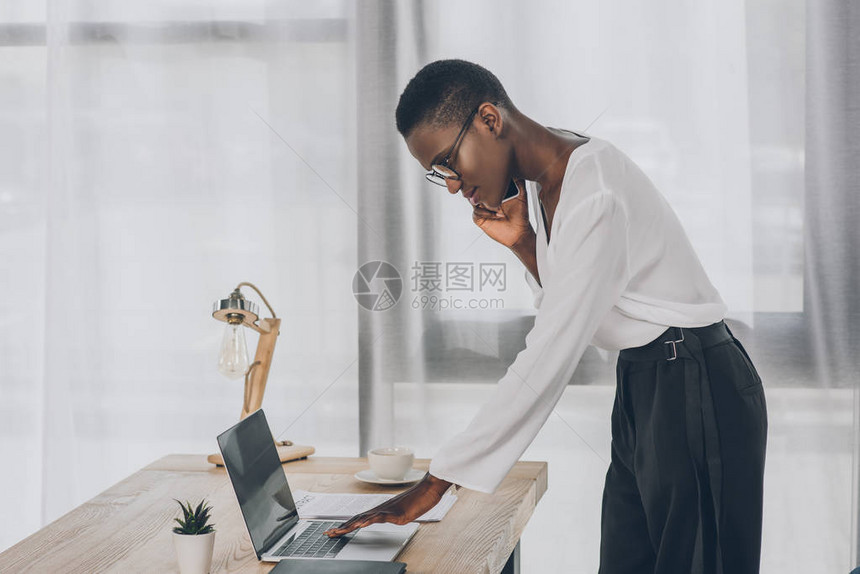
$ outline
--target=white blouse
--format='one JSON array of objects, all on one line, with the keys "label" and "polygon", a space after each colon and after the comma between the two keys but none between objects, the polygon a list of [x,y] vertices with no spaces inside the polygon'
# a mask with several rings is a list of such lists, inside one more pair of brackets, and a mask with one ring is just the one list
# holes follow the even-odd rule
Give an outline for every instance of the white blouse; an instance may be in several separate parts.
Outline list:
[{"label": "white blouse", "polygon": [[534,303],[539,312],[521,350],[498,383],[493,395],[480,409],[467,428],[446,442],[431,460],[429,473],[455,484],[486,493],[493,493],[546,422],[589,344],[613,351],[648,344],[670,326],[699,327],[721,321],[728,309],[703,268],[681,224],[668,202],[636,164],[609,142],[593,136],[570,154],[548,240],[538,199],[539,185],[526,181],[528,195],[537,215],[536,257],[542,288],[526,269],[525,276],[534,293]]}]

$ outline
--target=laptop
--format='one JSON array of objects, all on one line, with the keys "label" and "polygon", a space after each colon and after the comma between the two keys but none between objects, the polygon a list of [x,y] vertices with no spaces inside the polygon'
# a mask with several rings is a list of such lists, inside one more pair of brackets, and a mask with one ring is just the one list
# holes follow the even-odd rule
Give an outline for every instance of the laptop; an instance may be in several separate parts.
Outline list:
[{"label": "laptop", "polygon": [[331,539],[323,533],[330,528],[340,525],[343,521],[300,519],[292,494],[274,444],[273,436],[263,411],[259,409],[217,437],[224,464],[238,500],[242,514],[258,560],[269,562],[276,562],[293,558],[310,559],[393,561],[420,526],[415,522],[404,525],[377,523]]}]

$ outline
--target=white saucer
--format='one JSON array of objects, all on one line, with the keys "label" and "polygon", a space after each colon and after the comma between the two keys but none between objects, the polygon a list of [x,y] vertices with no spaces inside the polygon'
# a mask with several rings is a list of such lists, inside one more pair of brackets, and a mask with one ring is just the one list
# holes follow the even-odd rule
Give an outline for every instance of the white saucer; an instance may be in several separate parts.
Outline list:
[{"label": "white saucer", "polygon": [[393,480],[380,478],[370,469],[366,469],[358,472],[353,476],[357,479],[361,481],[374,484],[389,485],[406,484],[416,482],[422,479],[426,473],[423,471],[413,468],[408,471],[402,480]]}]

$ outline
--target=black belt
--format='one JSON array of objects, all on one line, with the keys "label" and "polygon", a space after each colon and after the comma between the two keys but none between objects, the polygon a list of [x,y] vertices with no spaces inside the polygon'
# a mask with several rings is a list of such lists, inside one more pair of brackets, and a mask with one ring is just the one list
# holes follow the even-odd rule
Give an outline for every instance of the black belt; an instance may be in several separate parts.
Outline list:
[{"label": "black belt", "polygon": [[[690,328],[670,327],[654,341],[640,347],[624,349],[619,352],[619,358],[625,361],[673,361],[684,358],[686,389],[685,387],[686,427],[690,454],[695,464],[698,494],[701,502],[703,472],[706,468],[713,501],[715,522],[717,574],[723,573],[721,554],[719,520],[720,516],[721,484],[722,469],[719,444],[719,436],[710,384],[702,350],[735,339],[725,322],[721,321],[707,326]],[[702,565],[704,559],[702,537],[703,533],[702,512],[700,507],[700,521],[694,561]]]},{"label": "black belt", "polygon": [[685,334],[693,334],[699,341],[699,347],[703,349],[725,342],[734,338],[725,322],[721,321],[704,327],[685,328],[677,327],[670,327],[652,342],[640,347],[623,349],[619,352],[619,356],[622,360],[634,362],[639,361],[673,360],[678,357],[694,358],[689,352],[682,356],[680,343],[686,340]]}]

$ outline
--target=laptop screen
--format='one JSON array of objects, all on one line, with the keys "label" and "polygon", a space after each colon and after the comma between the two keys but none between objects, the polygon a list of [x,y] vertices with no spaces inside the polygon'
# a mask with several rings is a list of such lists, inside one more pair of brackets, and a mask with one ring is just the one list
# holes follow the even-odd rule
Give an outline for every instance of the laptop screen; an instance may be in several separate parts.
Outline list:
[{"label": "laptop screen", "polygon": [[258,558],[299,520],[297,510],[275,447],[273,436],[262,410],[257,410],[240,422],[218,436],[218,443],[253,544]]}]

